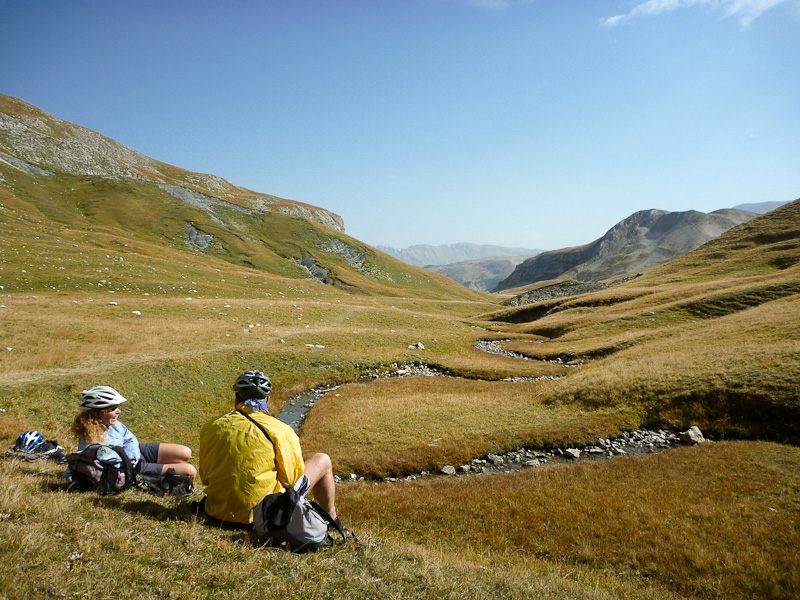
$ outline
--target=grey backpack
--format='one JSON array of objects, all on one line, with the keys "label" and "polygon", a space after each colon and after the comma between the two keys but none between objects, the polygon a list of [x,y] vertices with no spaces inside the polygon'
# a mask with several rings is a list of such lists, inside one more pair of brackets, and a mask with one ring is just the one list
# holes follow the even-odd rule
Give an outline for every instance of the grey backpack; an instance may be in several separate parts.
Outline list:
[{"label": "grey backpack", "polygon": [[269,495],[260,501],[253,510],[253,523],[254,529],[261,543],[284,548],[291,551],[301,553],[315,550],[324,544],[329,540],[333,541],[328,532],[331,527],[342,536],[342,540],[346,542],[346,534],[342,529],[319,504],[302,496],[293,489],[288,489],[283,492]]}]

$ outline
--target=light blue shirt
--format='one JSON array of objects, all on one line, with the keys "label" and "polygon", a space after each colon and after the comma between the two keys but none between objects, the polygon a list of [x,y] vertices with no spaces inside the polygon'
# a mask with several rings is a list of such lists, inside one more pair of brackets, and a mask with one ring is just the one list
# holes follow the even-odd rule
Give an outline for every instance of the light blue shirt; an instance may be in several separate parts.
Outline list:
[{"label": "light blue shirt", "polygon": [[[110,446],[121,446],[128,456],[134,466],[136,465],[141,458],[141,454],[138,440],[134,434],[121,422],[117,420],[117,423],[107,428],[105,435],[105,443]],[[86,448],[89,444],[81,437],[78,442],[78,450],[79,452]],[[104,457],[98,456],[101,460]]]}]

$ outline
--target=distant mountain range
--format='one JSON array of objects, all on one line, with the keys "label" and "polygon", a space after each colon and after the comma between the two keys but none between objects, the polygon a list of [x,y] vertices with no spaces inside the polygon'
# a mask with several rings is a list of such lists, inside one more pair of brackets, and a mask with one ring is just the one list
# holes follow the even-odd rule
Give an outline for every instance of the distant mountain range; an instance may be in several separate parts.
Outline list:
[{"label": "distant mountain range", "polygon": [[455,243],[457,244],[435,246],[423,244],[413,245],[403,249],[396,249],[392,247],[378,245],[376,248],[408,264],[429,268],[436,266],[488,258],[494,258],[502,256],[532,256],[543,251],[534,249],[505,247],[492,245],[480,245],[472,243]]},{"label": "distant mountain range", "polygon": [[765,202],[744,204],[706,214],[697,211],[671,212],[658,210],[640,211],[614,226],[605,236],[587,245],[547,252],[540,250],[463,243],[435,246],[421,244],[398,250],[388,246],[376,246],[382,251],[409,264],[421,266],[446,276],[471,289],[495,292],[552,279],[576,279],[580,281],[595,281],[627,274],[640,269],[662,263],[691,250],[742,222],[783,205],[788,202]]},{"label": "distant mountain range", "polygon": [[666,262],[696,248],[733,227],[756,216],[755,212],[733,209],[718,210],[708,214],[696,211],[674,212],[652,209],[637,212],[612,227],[604,236],[586,245],[541,253],[519,264],[512,273],[491,291],[497,292],[555,279],[570,279],[580,281],[598,281],[631,273]]},{"label": "distant mountain range", "polygon": [[764,214],[788,203],[788,201],[783,202],[773,201],[768,202],[756,203],[747,203],[738,205],[733,207],[735,209],[752,212],[758,214]]},{"label": "distant mountain range", "polygon": [[520,256],[500,256],[464,261],[443,265],[428,266],[427,268],[452,279],[471,289],[488,292],[494,288],[498,283],[510,275],[518,264],[530,257],[530,255],[522,255]]}]

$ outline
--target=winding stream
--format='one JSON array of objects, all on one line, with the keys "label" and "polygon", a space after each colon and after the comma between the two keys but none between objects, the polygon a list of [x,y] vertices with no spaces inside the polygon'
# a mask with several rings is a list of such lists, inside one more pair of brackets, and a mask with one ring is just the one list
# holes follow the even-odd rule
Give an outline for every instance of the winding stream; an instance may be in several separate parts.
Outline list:
[{"label": "winding stream", "polygon": [[[490,453],[484,457],[474,459],[464,465],[443,467],[440,473],[447,475],[458,475],[505,472],[547,464],[570,463],[585,460],[601,460],[623,455],[635,456],[653,453],[682,445],[681,436],[676,432],[662,429],[658,430],[640,430],[625,432],[620,437],[611,439],[598,439],[594,445],[571,448],[558,448],[544,451],[523,448],[503,454]],[[328,385],[310,389],[287,400],[277,418],[298,432],[311,408],[327,394],[338,389],[340,385]],[[422,364],[396,364],[390,370],[374,371],[361,378],[366,381],[387,377],[451,376],[446,373]],[[535,360],[519,354],[504,350],[498,340],[481,340],[475,346],[485,352],[527,360]],[[536,378],[513,377],[505,381],[553,380],[562,378],[555,376],[544,376]],[[410,475],[401,479],[411,480],[436,474],[424,471],[416,475]],[[562,364],[566,367],[580,366],[580,360]],[[351,473],[350,480],[364,479]],[[398,481],[395,477],[386,481]]]},{"label": "winding stream", "polygon": [[296,433],[305,419],[312,406],[329,392],[338,389],[339,385],[331,385],[311,389],[292,397],[285,402],[280,412],[276,418],[290,426]]}]

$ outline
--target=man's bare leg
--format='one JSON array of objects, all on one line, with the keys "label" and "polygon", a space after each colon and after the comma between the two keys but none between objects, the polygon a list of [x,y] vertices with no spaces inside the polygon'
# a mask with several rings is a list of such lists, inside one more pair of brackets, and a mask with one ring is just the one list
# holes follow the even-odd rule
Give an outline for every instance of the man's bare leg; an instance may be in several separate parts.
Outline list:
[{"label": "man's bare leg", "polygon": [[313,455],[304,461],[304,473],[309,481],[314,498],[333,518],[337,518],[335,507],[335,482],[332,470],[332,463],[330,457],[324,453],[318,453]]}]

